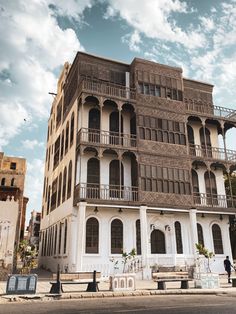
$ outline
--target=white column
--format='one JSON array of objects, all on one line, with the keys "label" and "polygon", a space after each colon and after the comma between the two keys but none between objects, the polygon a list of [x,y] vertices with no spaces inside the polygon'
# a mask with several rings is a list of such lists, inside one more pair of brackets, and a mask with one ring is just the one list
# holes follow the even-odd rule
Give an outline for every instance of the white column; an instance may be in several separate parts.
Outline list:
[{"label": "white column", "polygon": [[150,269],[148,261],[148,244],[149,246],[148,235],[147,216],[147,206],[142,206],[144,205],[140,206],[140,221],[141,245],[141,249],[143,268],[143,279],[150,279]]},{"label": "white column", "polygon": [[196,252],[195,244],[198,243],[197,225],[197,220],[196,216],[197,210],[195,209],[190,209],[189,213],[190,223],[191,237],[191,241],[192,253],[193,253],[195,257],[197,253]]},{"label": "white column", "polygon": [[73,215],[72,215],[70,220],[70,224],[68,224],[68,228],[70,225],[70,229],[68,231],[68,236],[70,236],[69,244],[68,248],[68,252],[69,260],[71,261],[69,265],[69,270],[70,272],[74,272],[76,271],[76,267],[77,249],[77,217]]},{"label": "white column", "polygon": [[77,248],[76,269],[77,271],[81,271],[82,270],[83,262],[83,255],[85,251],[85,219],[86,207],[87,203],[85,202],[80,202],[76,205],[78,206],[77,219],[77,229],[78,227],[77,236]]}]

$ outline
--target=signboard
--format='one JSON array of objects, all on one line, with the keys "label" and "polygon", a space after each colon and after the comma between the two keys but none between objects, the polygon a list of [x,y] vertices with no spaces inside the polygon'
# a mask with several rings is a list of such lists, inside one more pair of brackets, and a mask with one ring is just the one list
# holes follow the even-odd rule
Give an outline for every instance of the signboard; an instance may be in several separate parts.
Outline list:
[{"label": "signboard", "polygon": [[6,292],[6,294],[30,294],[34,294],[36,293],[37,279],[37,274],[23,275],[12,274],[14,275],[9,275],[7,283]]}]

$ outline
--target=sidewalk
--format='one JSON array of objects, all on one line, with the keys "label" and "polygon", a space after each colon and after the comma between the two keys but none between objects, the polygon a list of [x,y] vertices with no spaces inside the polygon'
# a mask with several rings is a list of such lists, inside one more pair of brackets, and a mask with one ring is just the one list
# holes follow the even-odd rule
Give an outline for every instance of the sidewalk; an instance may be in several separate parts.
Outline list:
[{"label": "sidewalk", "polygon": [[185,295],[189,294],[193,295],[194,294],[228,294],[236,296],[236,288],[233,288],[232,285],[227,283],[227,275],[220,275],[220,288],[216,289],[198,289],[194,288],[194,282],[189,282],[190,288],[188,289],[180,289],[180,282],[171,282],[167,283],[167,290],[157,290],[157,285],[154,281],[150,280],[136,280],[136,291],[120,291],[114,292],[109,290],[109,281],[102,281],[99,285],[99,292],[86,292],[86,285],[64,285],[63,288],[64,291],[61,296],[49,294],[51,286],[49,282],[51,279],[51,273],[43,270],[39,270],[34,273],[38,274],[37,292],[36,295],[21,296],[14,295],[8,296],[4,293],[6,293],[6,282],[0,282],[0,303],[5,303],[11,301],[21,301],[21,303],[23,299],[33,300],[34,299],[39,299],[45,301],[52,300],[53,298],[62,299],[94,298],[112,297],[133,296],[141,296],[171,294],[185,294]]}]

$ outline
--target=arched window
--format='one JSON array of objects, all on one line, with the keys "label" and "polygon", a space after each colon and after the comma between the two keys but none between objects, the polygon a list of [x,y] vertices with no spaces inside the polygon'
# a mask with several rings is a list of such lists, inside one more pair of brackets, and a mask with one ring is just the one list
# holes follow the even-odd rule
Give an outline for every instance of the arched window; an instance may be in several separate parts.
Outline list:
[{"label": "arched window", "polygon": [[14,186],[14,183],[15,179],[13,177],[11,180],[11,186]]},{"label": "arched window", "polygon": [[2,178],[1,181],[1,186],[5,186],[6,179],[4,178]]},{"label": "arched window", "polygon": [[47,206],[47,216],[49,213],[50,206],[51,192],[51,187],[49,184],[48,191]]},{"label": "arched window", "polygon": [[221,230],[219,226],[220,225],[214,224],[212,227],[212,232],[214,248],[214,253],[217,254],[223,254],[224,252],[223,253],[223,248],[222,239]]},{"label": "arched window", "polygon": [[57,251],[57,225],[55,225],[54,241],[54,255],[56,255]]},{"label": "arched window", "polygon": [[69,138],[69,120],[66,125],[66,129],[65,142],[65,154],[66,154],[68,150]]},{"label": "arched window", "polygon": [[100,162],[98,159],[94,158],[90,158],[87,163],[87,197],[90,198],[99,198],[99,193],[100,175]]},{"label": "arched window", "polygon": [[175,224],[175,230],[176,244],[176,248],[177,254],[183,254],[182,236],[181,231],[181,226],[180,222],[176,221]]},{"label": "arched window", "polygon": [[124,184],[124,171],[123,164],[118,160],[113,160],[110,162],[109,169],[109,177],[110,193],[110,197],[120,198],[120,187],[122,188]]},{"label": "arched window", "polygon": [[71,196],[72,179],[72,161],[70,161],[68,171],[68,177],[67,192],[67,198],[68,200]]},{"label": "arched window", "polygon": [[62,224],[60,221],[59,226],[59,232],[58,247],[58,254],[61,254],[61,246],[62,232]]},{"label": "arched window", "polygon": [[93,217],[88,219],[86,225],[86,253],[90,253],[95,254],[99,252],[99,224],[97,219]]},{"label": "arched window", "polygon": [[65,200],[66,194],[66,188],[67,174],[67,169],[65,166],[63,174],[63,183],[62,198],[62,204]]},{"label": "arched window", "polygon": [[204,240],[202,226],[198,223],[197,222],[197,227],[198,239],[198,243],[202,245],[204,248]]},{"label": "arched window", "polygon": [[200,204],[201,202],[199,191],[199,186],[198,175],[196,171],[192,169],[191,171],[192,181],[192,182],[194,201],[195,204]]},{"label": "arched window", "polygon": [[204,175],[206,190],[207,204],[212,204],[217,205],[218,203],[217,196],[217,192],[216,179],[214,173],[210,171],[206,171]]},{"label": "arched window", "polygon": [[65,220],[64,231],[64,248],[63,253],[66,254],[67,244],[67,219]]},{"label": "arched window", "polygon": [[[122,135],[123,131],[123,118],[121,114],[120,116],[118,111],[115,111],[110,114],[109,120],[110,128],[109,126],[110,134],[110,144],[116,145],[119,144],[119,130],[121,135]],[[120,117],[121,121],[119,123],[119,119]]]},{"label": "arched window", "polygon": [[61,201],[61,196],[62,182],[62,173],[60,173],[59,177],[58,188],[57,203],[57,207],[60,205]]},{"label": "arched window", "polygon": [[64,152],[64,130],[62,131],[61,142],[61,147],[60,160],[64,159],[63,158]]},{"label": "arched window", "polygon": [[122,253],[123,245],[123,224],[121,220],[117,219],[116,219],[112,221],[111,226],[111,254],[120,254]]},{"label": "arched window", "polygon": [[159,230],[153,230],[151,234],[151,254],[164,254],[166,253],[165,242],[165,236],[163,232]]},{"label": "arched window", "polygon": [[196,155],[195,146],[194,134],[193,129],[190,125],[187,125],[188,139],[190,154],[195,156]]},{"label": "arched window", "polygon": [[73,112],[71,117],[70,132],[70,146],[72,146],[74,138],[74,114]]},{"label": "arched window", "polygon": [[140,224],[140,220],[138,220],[140,219],[136,220],[136,251],[137,255],[141,255],[141,235]]}]

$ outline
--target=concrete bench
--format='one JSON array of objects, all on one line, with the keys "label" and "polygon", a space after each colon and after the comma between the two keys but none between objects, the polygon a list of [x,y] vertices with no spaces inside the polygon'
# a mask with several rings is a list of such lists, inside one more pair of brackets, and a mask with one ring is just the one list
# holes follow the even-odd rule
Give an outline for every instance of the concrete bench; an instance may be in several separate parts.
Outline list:
[{"label": "concrete bench", "polygon": [[50,282],[51,286],[52,284],[51,288],[50,293],[57,293],[64,292],[63,289],[63,285],[80,284],[87,284],[87,290],[85,291],[92,292],[96,292],[99,290],[98,287],[98,283],[100,282],[101,276],[101,272],[98,272],[95,271],[91,272],[84,272],[66,273],[62,273],[58,272],[53,274],[53,279],[55,280]]},{"label": "concrete bench", "polygon": [[152,278],[156,283],[157,281],[157,289],[160,290],[166,290],[166,282],[181,282],[181,289],[188,289],[189,287],[189,281],[191,281],[194,279],[190,278],[189,277],[188,272],[184,272],[180,271],[178,272],[160,272],[152,273]]}]

